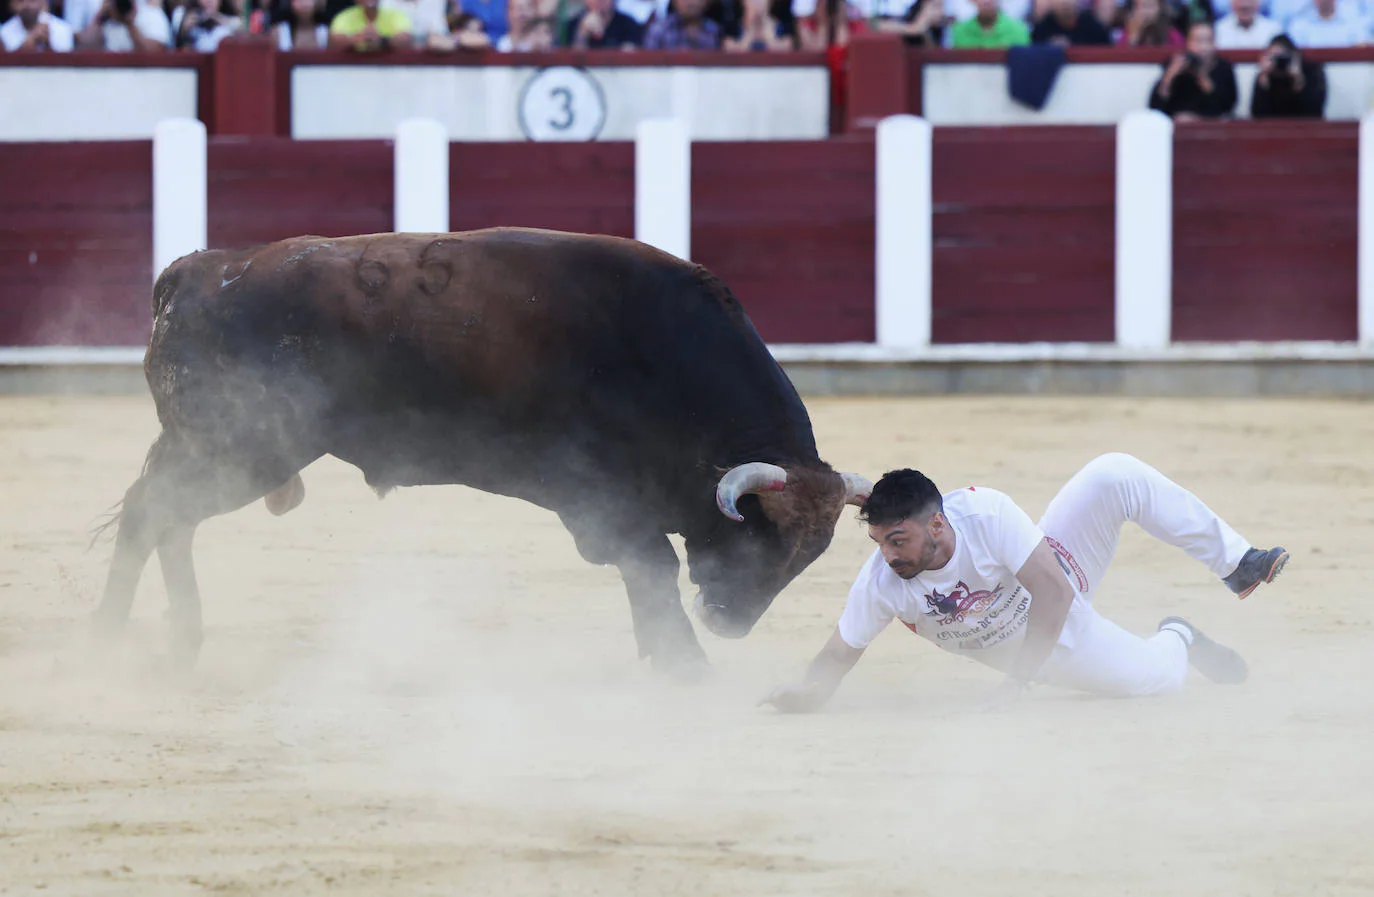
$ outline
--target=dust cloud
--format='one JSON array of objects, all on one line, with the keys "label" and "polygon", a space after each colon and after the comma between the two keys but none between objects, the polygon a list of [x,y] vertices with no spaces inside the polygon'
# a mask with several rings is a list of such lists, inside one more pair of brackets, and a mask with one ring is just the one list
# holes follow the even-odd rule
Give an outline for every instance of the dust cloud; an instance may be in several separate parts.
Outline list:
[{"label": "dust cloud", "polygon": [[1372,786],[1374,611],[1365,599],[1374,479],[1366,455],[1374,421],[1365,404],[1034,399],[809,401],[823,458],[875,478],[890,467],[917,465],[947,489],[973,482],[1008,490],[1034,517],[1076,468],[1103,450],[1130,450],[1193,489],[1257,544],[1284,543],[1295,555],[1283,578],[1241,603],[1187,557],[1129,528],[1097,602],[1105,614],[1135,632],[1150,632],[1161,617],[1180,612],[1248,657],[1253,679],[1234,689],[1193,678],[1184,694],[1153,700],[1104,700],[1041,688],[1006,714],[980,715],[970,706],[998,679],[893,627],[882,635],[823,714],[787,717],[756,706],[766,690],[797,675],[828,635],[869,543],[847,508],[830,551],[788,588],[749,638],[727,642],[699,632],[714,670],[700,685],[674,685],[637,660],[627,604],[616,570],[583,563],[554,515],[520,502],[454,487],[400,490],[379,501],[352,467],[325,458],[305,470],[306,502],[282,519],[256,505],[203,524],[195,543],[207,638],[197,670],[179,677],[166,666],[165,596],[155,562],[146,571],[126,638],[98,650],[83,629],[101,589],[110,546],[85,552],[86,528],[133,480],[157,425],[146,398],[4,399],[0,572],[0,891],[65,893],[520,894],[1356,894],[1374,889]]}]

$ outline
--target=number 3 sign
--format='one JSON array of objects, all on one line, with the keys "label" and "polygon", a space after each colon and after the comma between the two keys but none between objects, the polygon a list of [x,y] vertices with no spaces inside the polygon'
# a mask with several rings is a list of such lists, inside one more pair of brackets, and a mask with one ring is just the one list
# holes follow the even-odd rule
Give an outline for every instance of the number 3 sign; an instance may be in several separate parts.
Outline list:
[{"label": "number 3 sign", "polygon": [[604,125],[606,114],[605,98],[601,87],[586,69],[570,66],[555,66],[540,69],[526,82],[519,99],[518,114],[520,126],[527,138],[536,141],[590,141],[596,138]]}]

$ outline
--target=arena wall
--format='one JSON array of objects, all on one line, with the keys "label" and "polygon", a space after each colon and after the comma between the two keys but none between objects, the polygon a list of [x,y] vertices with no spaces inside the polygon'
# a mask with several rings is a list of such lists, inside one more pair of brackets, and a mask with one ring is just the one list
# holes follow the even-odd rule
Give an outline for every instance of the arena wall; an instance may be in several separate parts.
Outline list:
[{"label": "arena wall", "polygon": [[[1175,135],[1172,335],[1180,340],[1357,340],[1357,235],[1358,127],[1348,123],[1250,124],[1180,128]],[[1114,333],[1115,133],[1113,128],[940,128],[933,134],[932,341],[938,343],[1111,342]],[[731,282],[767,340],[782,343],[862,343],[874,341],[874,144],[869,138],[696,144],[692,151],[692,257]],[[138,345],[146,336],[151,279],[151,146],[137,142],[0,143],[0,345]],[[295,141],[278,138],[212,137],[208,152],[208,234],[211,247],[244,246],[303,233],[338,235],[393,230],[393,148],[390,141]],[[523,225],[634,236],[634,155],[630,142],[450,144],[450,228]]]}]

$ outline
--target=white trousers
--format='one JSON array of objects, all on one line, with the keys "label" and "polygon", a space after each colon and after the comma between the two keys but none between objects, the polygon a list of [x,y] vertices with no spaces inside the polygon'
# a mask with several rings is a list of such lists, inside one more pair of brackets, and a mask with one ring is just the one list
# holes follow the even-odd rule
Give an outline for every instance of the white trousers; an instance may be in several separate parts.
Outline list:
[{"label": "white trousers", "polygon": [[1092,605],[1094,594],[1116,551],[1123,524],[1130,520],[1161,541],[1180,548],[1220,578],[1230,575],[1251,546],[1193,494],[1143,462],[1125,453],[1100,455],[1075,474],[1049,504],[1039,524],[1060,559],[1077,591],[1059,643],[1036,679],[1047,684],[1109,696],[1138,696],[1178,691],[1184,684],[1188,667],[1187,647],[1180,635],[1166,630],[1142,639],[1101,616]]}]

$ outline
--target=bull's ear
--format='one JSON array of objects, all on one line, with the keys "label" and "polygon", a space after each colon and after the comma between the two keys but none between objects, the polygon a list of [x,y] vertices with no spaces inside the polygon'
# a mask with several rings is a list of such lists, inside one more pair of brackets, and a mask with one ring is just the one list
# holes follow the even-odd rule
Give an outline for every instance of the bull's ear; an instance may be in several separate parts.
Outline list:
[{"label": "bull's ear", "polygon": [[845,484],[846,490],[845,504],[849,505],[860,506],[869,498],[874,487],[873,483],[860,475],[846,472],[840,474]]},{"label": "bull's ear", "polygon": [[787,473],[782,467],[762,462],[749,462],[730,469],[719,481],[716,492],[717,505],[722,514],[740,523],[745,519],[738,511],[736,505],[739,498],[746,494],[784,490],[787,480]]}]

